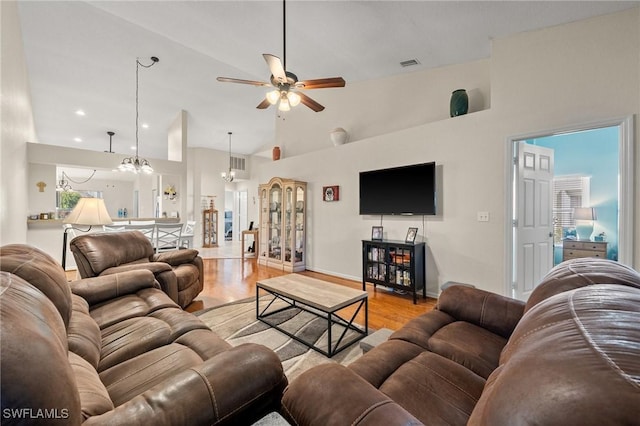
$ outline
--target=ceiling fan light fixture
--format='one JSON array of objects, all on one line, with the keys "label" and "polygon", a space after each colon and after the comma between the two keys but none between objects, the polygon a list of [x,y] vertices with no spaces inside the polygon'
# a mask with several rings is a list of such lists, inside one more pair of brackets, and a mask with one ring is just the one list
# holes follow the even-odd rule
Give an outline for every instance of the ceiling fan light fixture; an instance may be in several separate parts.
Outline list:
[{"label": "ceiling fan light fixture", "polygon": [[266,98],[268,102],[272,105],[275,105],[280,99],[280,91],[278,90],[272,90],[266,94]]},{"label": "ceiling fan light fixture", "polygon": [[279,104],[278,107],[279,110],[285,112],[290,111],[291,107],[287,98],[285,97],[287,96],[283,96],[281,99]]},{"label": "ceiling fan light fixture", "polygon": [[297,76],[286,69],[286,0],[282,0],[282,6],[283,52],[283,56],[282,60],[278,57],[271,54],[262,54],[271,72],[271,74],[269,82],[248,80],[224,77],[217,77],[217,81],[246,84],[263,87],[273,87],[276,89],[266,93],[265,98],[257,105],[256,109],[266,109],[272,105],[277,105],[279,110],[285,112],[302,103],[315,112],[323,111],[325,107],[320,104],[301,92],[290,94],[289,88],[302,89],[319,89],[339,87],[345,87],[345,80],[341,77],[336,77],[299,81]]},{"label": "ceiling fan light fixture", "polygon": [[301,98],[297,93],[293,92],[288,92],[286,96],[291,107],[294,107],[300,104],[301,100]]}]

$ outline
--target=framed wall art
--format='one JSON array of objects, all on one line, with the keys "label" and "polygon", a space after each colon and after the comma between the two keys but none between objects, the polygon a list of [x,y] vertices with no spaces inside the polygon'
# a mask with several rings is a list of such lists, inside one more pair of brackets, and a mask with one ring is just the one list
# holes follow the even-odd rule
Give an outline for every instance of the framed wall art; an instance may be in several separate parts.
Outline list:
[{"label": "framed wall art", "polygon": [[323,189],[323,201],[331,202],[335,201],[339,201],[339,186],[335,185],[333,186],[324,186]]}]

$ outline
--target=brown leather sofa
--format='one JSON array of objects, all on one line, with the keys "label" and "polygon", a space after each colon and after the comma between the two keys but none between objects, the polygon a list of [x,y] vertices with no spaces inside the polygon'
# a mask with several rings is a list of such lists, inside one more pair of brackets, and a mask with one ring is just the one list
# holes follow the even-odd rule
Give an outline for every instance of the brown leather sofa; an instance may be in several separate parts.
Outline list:
[{"label": "brown leather sofa", "polygon": [[551,271],[534,291],[527,304],[466,286],[451,286],[441,294],[436,309],[412,320],[391,336],[388,341],[374,348],[347,367],[336,364],[321,365],[302,374],[289,385],[283,397],[283,411],[293,425],[406,425],[410,424],[511,426],[516,425],[573,425],[638,424],[640,418],[640,273],[615,262],[595,259],[577,259],[559,265]]},{"label": "brown leather sofa", "polygon": [[33,247],[22,245],[0,246],[1,405],[2,424],[129,425],[234,425],[249,424],[269,412],[279,409],[282,392],[287,382],[280,361],[274,352],[261,345],[247,344],[233,347],[218,337],[195,316],[184,311],[159,289],[152,273],[147,270],[127,271],[68,283],[64,271],[50,256]]},{"label": "brown leather sofa", "polygon": [[183,308],[189,305],[203,289],[203,261],[198,255],[198,251],[193,249],[184,249],[159,253],[155,253],[153,246],[147,237],[139,231],[122,231],[120,232],[97,233],[78,236],[71,241],[70,247],[76,261],[79,274],[83,278],[93,277],[138,269],[147,269],[153,272],[163,291],[175,302]]}]

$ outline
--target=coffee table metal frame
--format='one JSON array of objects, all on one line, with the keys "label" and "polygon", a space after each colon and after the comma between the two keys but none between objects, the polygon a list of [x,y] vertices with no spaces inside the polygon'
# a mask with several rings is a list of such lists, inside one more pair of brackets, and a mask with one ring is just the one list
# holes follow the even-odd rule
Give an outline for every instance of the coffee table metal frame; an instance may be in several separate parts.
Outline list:
[{"label": "coffee table metal frame", "polygon": [[[349,300],[342,304],[330,307],[324,306],[294,294],[284,294],[273,288],[268,288],[266,283],[256,282],[256,311],[257,319],[316,351],[330,358],[368,335],[368,294],[364,292],[353,300]],[[327,320],[327,344],[328,351],[316,346],[313,342],[308,342],[273,323],[268,321],[269,316],[294,308],[300,309]],[[343,325],[344,329],[336,343],[332,346],[332,326],[335,324]],[[353,315],[347,320],[336,313],[355,304],[359,304]],[[260,310],[260,289],[273,296],[264,309]],[[354,320],[363,307],[365,316],[364,330],[354,324]],[[283,300],[287,306],[267,312],[276,300]],[[343,340],[350,329],[356,333],[356,337],[344,342]],[[331,286],[336,284],[315,280]]]}]

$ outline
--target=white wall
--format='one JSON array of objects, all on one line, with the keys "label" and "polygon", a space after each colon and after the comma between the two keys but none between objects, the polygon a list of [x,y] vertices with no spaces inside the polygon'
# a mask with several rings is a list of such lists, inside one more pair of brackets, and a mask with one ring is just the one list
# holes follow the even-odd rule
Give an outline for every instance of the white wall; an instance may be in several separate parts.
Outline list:
[{"label": "white wall", "polygon": [[27,234],[26,216],[29,208],[28,203],[27,154],[25,141],[37,141],[35,130],[27,71],[16,1],[1,1],[0,5],[1,39],[0,61],[1,71],[1,94],[0,173],[0,245],[26,242]]},{"label": "white wall", "polygon": [[85,183],[79,184],[71,183],[72,189],[78,191],[82,190],[97,191],[102,191],[104,201],[110,216],[116,220],[118,217],[118,210],[126,207],[129,217],[133,216],[133,197],[134,183],[129,181],[113,180],[106,180],[94,178]]},{"label": "white wall", "polygon": [[[56,169],[55,165],[45,165],[40,164],[29,167],[28,174],[28,183],[26,193],[28,197],[28,206],[27,215],[33,215],[43,213],[51,213],[56,211]],[[38,184],[40,182],[44,183],[43,190],[41,193]]]},{"label": "white wall", "polygon": [[[431,105],[423,110],[441,112],[424,115],[423,123],[405,123],[398,129],[397,104],[369,96],[368,90],[377,94],[381,81],[359,83],[347,110],[343,110],[345,100],[338,90],[323,92],[324,99],[316,98],[328,108],[318,115],[297,111],[278,124],[277,140],[284,145],[284,159],[259,165],[253,175],[257,183],[275,176],[300,179],[309,182],[307,260],[310,269],[357,278],[361,277],[361,240],[371,237],[371,226],[380,224],[380,217],[358,216],[358,171],[429,161],[437,161],[442,184],[440,214],[434,217],[416,217],[384,217],[385,239],[403,239],[409,226],[418,226],[428,244],[427,271],[429,293],[436,294],[443,283],[449,280],[468,282],[497,293],[506,293],[505,271],[507,259],[504,222],[508,220],[505,193],[507,175],[506,142],[509,137],[540,130],[547,130],[638,113],[640,109],[640,7],[620,13],[496,40],[490,60],[417,73],[394,78],[394,87],[402,87],[401,79],[416,90],[404,92],[404,100],[415,109],[421,104],[414,98]],[[489,87],[490,109],[448,119],[448,93],[458,87],[482,91]],[[341,146],[317,150],[305,141],[327,138],[327,131],[339,125],[353,132],[352,142]],[[325,185],[340,185],[340,202],[322,203],[321,187]],[[438,96],[427,96],[415,86],[418,80],[432,87],[445,87]],[[491,221],[479,223],[476,218],[477,211],[489,211]],[[640,220],[636,214],[635,248],[640,244]],[[640,164],[639,133],[636,125],[636,164]],[[640,176],[636,176],[636,207],[640,201]],[[342,122],[330,114],[333,108],[341,112]],[[640,250],[635,250],[635,266],[640,265]],[[482,79],[490,75],[489,86]],[[374,127],[376,135],[365,132]]]},{"label": "white wall", "polygon": [[449,102],[452,91],[463,88],[468,91],[470,102],[470,113],[491,108],[490,65],[488,59],[469,63],[409,73],[378,80],[353,83],[348,82],[344,88],[308,91],[308,94],[327,108],[318,114],[305,107],[295,108],[286,115],[286,120],[276,120],[276,141],[282,150],[282,157],[286,158],[330,146],[329,132],[336,127],[346,128],[351,142],[361,140],[449,118]]}]

